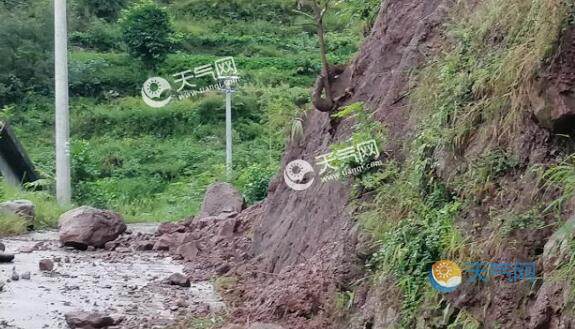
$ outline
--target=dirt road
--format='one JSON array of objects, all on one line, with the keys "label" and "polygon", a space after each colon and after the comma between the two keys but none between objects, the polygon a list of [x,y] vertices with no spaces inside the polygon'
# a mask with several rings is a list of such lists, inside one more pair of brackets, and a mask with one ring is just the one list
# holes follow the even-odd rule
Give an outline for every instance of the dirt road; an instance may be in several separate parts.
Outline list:
[{"label": "dirt road", "polygon": [[[151,328],[162,327],[199,308],[221,309],[223,306],[210,283],[193,284],[190,288],[168,285],[161,282],[173,273],[181,273],[184,267],[169,257],[163,257],[154,252],[143,252],[126,249],[119,249],[113,252],[102,250],[84,252],[68,249],[60,248],[57,232],[41,232],[1,240],[7,247],[7,252],[16,254],[15,262],[8,264],[0,264],[0,283],[6,283],[0,295],[0,328],[36,329],[47,328],[67,328],[63,315],[72,311],[97,311],[123,319],[118,328]],[[143,234],[152,233],[156,227],[152,225],[132,225],[128,228],[135,234]],[[53,272],[40,272],[38,263],[43,259],[53,260],[55,266]],[[10,280],[13,273],[13,267],[20,277],[28,271],[31,275],[29,280],[21,278],[17,281]]]}]

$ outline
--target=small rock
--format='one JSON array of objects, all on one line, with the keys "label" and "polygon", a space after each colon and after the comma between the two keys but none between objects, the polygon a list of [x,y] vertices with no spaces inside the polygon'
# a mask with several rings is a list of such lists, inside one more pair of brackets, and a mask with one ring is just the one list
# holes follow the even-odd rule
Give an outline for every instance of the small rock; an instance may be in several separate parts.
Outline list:
[{"label": "small rock", "polygon": [[140,251],[150,251],[153,249],[154,245],[155,244],[151,241],[143,241],[136,244],[135,250]]},{"label": "small rock", "polygon": [[113,251],[117,248],[119,244],[118,243],[113,241],[108,241],[110,242],[106,242],[104,246],[104,249],[108,251]]},{"label": "small rock", "polygon": [[4,252],[5,250],[6,249],[4,244],[0,242],[0,252]]},{"label": "small rock", "polygon": [[176,250],[176,254],[180,255],[187,261],[191,261],[195,259],[198,255],[200,253],[200,249],[198,247],[198,243],[196,242],[190,242],[179,246]]},{"label": "small rock", "polygon": [[31,278],[31,274],[30,272],[26,272],[21,275],[21,279],[26,280],[30,280]]},{"label": "small rock", "polygon": [[229,272],[231,268],[229,264],[223,264],[217,268],[216,271],[218,275],[223,275]]},{"label": "small rock", "polygon": [[191,285],[189,278],[188,278],[182,274],[178,273],[173,273],[167,280],[170,285],[177,285],[183,287],[190,287]]},{"label": "small rock", "polygon": [[19,274],[16,272],[15,267],[12,269],[11,280],[14,281],[18,281],[20,278]]},{"label": "small rock", "polygon": [[34,251],[38,250],[41,244],[42,243],[38,242],[36,244],[24,246],[18,249],[18,252],[23,253],[31,253]]},{"label": "small rock", "polygon": [[119,247],[115,250],[119,253],[128,253],[132,251],[129,248],[125,247]]},{"label": "small rock", "polygon": [[7,254],[0,252],[0,263],[9,263],[13,261],[14,259],[14,255],[10,254]]},{"label": "small rock", "polygon": [[39,262],[39,267],[40,271],[47,272],[51,272],[54,268],[54,262],[48,259],[44,259]]}]

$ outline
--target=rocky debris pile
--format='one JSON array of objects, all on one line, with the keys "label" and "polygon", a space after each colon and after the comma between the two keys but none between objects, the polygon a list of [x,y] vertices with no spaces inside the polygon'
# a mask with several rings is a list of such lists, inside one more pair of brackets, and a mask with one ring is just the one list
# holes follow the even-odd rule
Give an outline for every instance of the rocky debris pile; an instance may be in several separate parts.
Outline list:
[{"label": "rocky debris pile", "polygon": [[59,220],[59,228],[60,240],[63,245],[72,247],[82,250],[86,250],[90,247],[103,248],[107,242],[115,240],[118,236],[126,231],[126,226],[121,215],[111,211],[98,209],[90,207],[84,206],[69,211],[63,214]]},{"label": "rocky debris pile", "polygon": [[209,188],[202,206],[202,215],[179,223],[164,223],[160,224],[154,235],[141,234],[125,235],[104,245],[107,250],[123,251],[155,251],[186,262],[185,272],[189,279],[194,282],[205,281],[211,279],[216,275],[224,275],[233,267],[251,258],[251,234],[254,221],[261,212],[261,205],[257,204],[243,211],[244,201],[240,193],[228,184],[224,183],[216,183]]},{"label": "rocky debris pile", "polygon": [[11,215],[15,215],[24,219],[28,222],[28,226],[30,229],[33,228],[35,216],[35,206],[31,201],[27,200],[13,200],[0,203],[0,213]]},{"label": "rocky debris pile", "polygon": [[287,267],[276,273],[266,272],[266,261],[260,256],[235,269],[233,274],[236,278],[236,284],[225,292],[226,300],[235,301],[237,306],[231,312],[233,321],[241,324],[247,321],[280,322],[290,329],[317,329],[330,328],[332,322],[330,304],[341,283],[347,282],[358,275],[360,268],[355,264],[354,259],[348,258],[345,245],[335,242],[325,246],[314,256],[296,265]]},{"label": "rocky debris pile", "polygon": [[190,220],[177,224],[163,224],[158,229],[153,249],[171,254],[175,259],[182,259],[187,262],[185,272],[193,282],[209,280],[217,275],[224,275],[232,268],[251,258],[251,234],[254,220],[261,212],[261,205],[256,205],[240,213],[228,213]]}]

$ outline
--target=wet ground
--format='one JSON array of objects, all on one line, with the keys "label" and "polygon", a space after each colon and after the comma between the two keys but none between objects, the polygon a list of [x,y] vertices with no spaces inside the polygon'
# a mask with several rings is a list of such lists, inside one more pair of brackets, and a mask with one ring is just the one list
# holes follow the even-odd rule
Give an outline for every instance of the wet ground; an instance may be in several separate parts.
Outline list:
[{"label": "wet ground", "polygon": [[[161,284],[162,280],[174,273],[182,273],[183,266],[170,258],[161,256],[153,252],[136,252],[129,250],[121,250],[112,252],[103,250],[81,252],[60,248],[56,231],[30,234],[1,240],[6,246],[6,252],[16,254],[14,262],[10,264],[0,264],[0,283],[7,282],[0,294],[0,328],[36,329],[47,328],[67,328],[63,315],[72,311],[98,311],[107,314],[114,314],[125,319],[118,328],[159,328],[172,323],[177,318],[188,314],[195,309],[207,306],[213,310],[223,307],[210,283],[192,284],[191,289]],[[41,273],[37,264],[43,259],[54,260],[55,267],[52,273]],[[132,225],[128,228],[133,232],[152,233],[156,227],[152,225]],[[26,272],[31,272],[31,280],[8,281],[12,274],[13,268],[21,275]],[[34,246],[38,249],[28,254],[25,250]]]}]

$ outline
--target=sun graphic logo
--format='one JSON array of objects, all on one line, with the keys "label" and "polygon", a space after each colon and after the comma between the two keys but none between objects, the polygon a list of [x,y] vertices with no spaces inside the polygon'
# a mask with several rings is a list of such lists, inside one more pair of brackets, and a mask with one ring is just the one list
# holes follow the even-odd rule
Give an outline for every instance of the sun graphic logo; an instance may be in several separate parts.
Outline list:
[{"label": "sun graphic logo", "polygon": [[315,178],[309,176],[312,176],[314,172],[312,165],[308,162],[304,160],[296,160],[289,162],[284,171],[284,180],[289,187],[297,191],[305,190],[310,187],[313,183]]},{"label": "sun graphic logo", "polygon": [[460,267],[454,262],[449,260],[442,260],[433,264],[428,276],[430,282],[433,287],[437,290],[442,293],[448,293],[454,291],[461,284],[462,280],[462,271]]},{"label": "sun graphic logo", "polygon": [[150,106],[156,108],[160,108],[166,105],[171,101],[172,97],[170,94],[171,89],[171,85],[166,79],[159,77],[152,77],[145,81],[141,91],[142,97],[145,103]]}]

